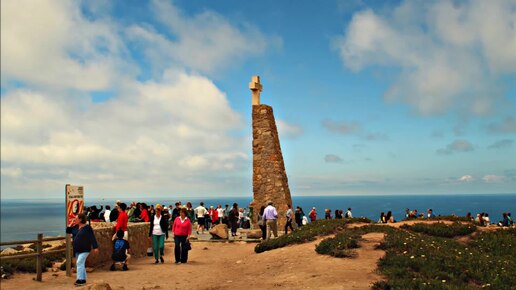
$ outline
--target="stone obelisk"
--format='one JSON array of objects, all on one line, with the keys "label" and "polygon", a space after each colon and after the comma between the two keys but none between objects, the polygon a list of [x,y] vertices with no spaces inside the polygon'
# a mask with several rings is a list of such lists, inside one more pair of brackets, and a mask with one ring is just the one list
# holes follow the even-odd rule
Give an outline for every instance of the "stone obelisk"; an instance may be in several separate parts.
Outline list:
[{"label": "stone obelisk", "polygon": [[278,228],[281,230],[286,221],[285,215],[287,208],[287,204],[292,205],[292,201],[287,178],[276,125],[272,107],[264,104],[260,104],[260,95],[262,88],[259,76],[253,76],[249,86],[252,92],[252,116],[253,138],[253,192],[254,196],[253,207],[253,224],[257,229],[257,215],[262,205],[267,206],[267,201],[272,201],[278,212]]}]

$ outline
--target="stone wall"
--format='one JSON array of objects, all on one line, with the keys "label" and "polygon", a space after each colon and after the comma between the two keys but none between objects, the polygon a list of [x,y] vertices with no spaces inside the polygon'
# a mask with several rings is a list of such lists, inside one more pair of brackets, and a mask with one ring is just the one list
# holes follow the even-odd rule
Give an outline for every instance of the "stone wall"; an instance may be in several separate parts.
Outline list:
[{"label": "stone wall", "polygon": [[[113,250],[113,245],[112,238],[115,232],[112,223],[92,223],[96,238],[99,245],[99,254],[95,255],[89,254],[87,261],[87,266],[92,267],[99,266],[107,263],[111,263],[111,257]],[[150,245],[148,238],[150,223],[129,223],[128,226],[129,243],[131,248],[132,254],[131,259],[145,257],[147,249]]]},{"label": "stone wall", "polygon": [[253,182],[254,206],[253,223],[255,228],[257,228],[257,215],[262,205],[266,205],[267,201],[271,200],[278,211],[278,224],[281,226],[285,224],[286,205],[292,203],[289,187],[282,154],[276,125],[272,107],[263,104],[252,106],[253,144]]}]

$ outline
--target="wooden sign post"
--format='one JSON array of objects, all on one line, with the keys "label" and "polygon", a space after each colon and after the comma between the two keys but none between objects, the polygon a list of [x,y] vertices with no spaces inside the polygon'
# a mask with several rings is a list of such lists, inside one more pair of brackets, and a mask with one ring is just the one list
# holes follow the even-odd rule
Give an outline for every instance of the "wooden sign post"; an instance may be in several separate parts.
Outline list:
[{"label": "wooden sign post", "polygon": [[[68,227],[75,218],[81,213],[83,213],[84,207],[84,187],[67,184],[65,187],[65,193],[66,215],[66,227]],[[71,277],[71,263],[73,255],[72,250],[71,238],[71,234],[66,234],[66,275]]]}]

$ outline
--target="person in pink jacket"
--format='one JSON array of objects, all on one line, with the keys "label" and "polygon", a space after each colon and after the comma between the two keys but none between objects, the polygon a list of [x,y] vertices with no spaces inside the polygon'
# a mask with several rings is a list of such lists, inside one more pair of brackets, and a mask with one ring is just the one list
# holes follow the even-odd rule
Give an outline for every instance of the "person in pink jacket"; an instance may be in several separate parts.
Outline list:
[{"label": "person in pink jacket", "polygon": [[179,218],[175,219],[172,227],[172,231],[174,235],[175,249],[175,264],[183,263],[187,263],[188,257],[188,249],[187,244],[189,244],[189,240],[192,230],[192,225],[188,217],[187,218],[188,213],[186,208],[181,208]]}]

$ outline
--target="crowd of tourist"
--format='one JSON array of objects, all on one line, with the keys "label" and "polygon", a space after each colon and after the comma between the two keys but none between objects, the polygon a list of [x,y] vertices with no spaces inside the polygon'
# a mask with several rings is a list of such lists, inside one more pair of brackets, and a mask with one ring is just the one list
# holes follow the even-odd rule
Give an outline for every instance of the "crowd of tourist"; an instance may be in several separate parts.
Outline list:
[{"label": "crowd of tourist", "polygon": [[[215,225],[220,224],[226,224],[233,237],[238,235],[238,228],[250,229],[253,216],[253,208],[242,208],[235,202],[230,209],[228,204],[206,207],[202,201],[195,209],[190,201],[184,205],[179,201],[167,207],[160,204],[152,205],[142,202],[132,202],[128,205],[118,200],[112,209],[110,205],[97,207],[96,205],[85,207],[85,211],[77,216],[67,227],[66,232],[73,234],[73,248],[76,259],[76,270],[77,276],[76,285],[82,285],[86,283],[85,261],[91,250],[98,253],[98,245],[93,231],[88,222],[114,222],[113,249],[112,257],[113,263],[110,269],[115,271],[117,262],[122,264],[122,270],[128,270],[128,261],[130,257],[131,249],[129,243],[128,222],[149,222],[149,246],[148,255],[153,256],[155,264],[165,263],[164,245],[170,231],[174,238],[174,256],[176,264],[188,263],[188,252],[191,248],[190,239],[193,229],[201,235]],[[268,201],[266,205],[261,206],[257,214],[257,223],[261,231],[261,239],[266,240],[278,237],[278,212],[272,201]],[[285,235],[292,231],[318,219],[316,208],[312,207],[307,216],[300,206],[292,210],[292,205],[288,204],[285,209],[284,221],[285,219],[284,231]],[[336,209],[333,217],[331,209],[324,209],[324,219],[346,219],[353,218],[352,209],[348,208],[346,212],[341,209]],[[426,218],[431,219],[436,217],[433,209],[429,209],[425,213],[418,213],[417,209],[409,210],[408,207],[405,211],[405,220]],[[469,211],[466,216],[466,220],[481,226],[487,226],[492,223],[487,212],[478,213],[474,218]],[[513,226],[512,213],[504,212],[501,220],[496,224],[502,227]],[[391,211],[380,213],[379,223],[396,223]]]}]

